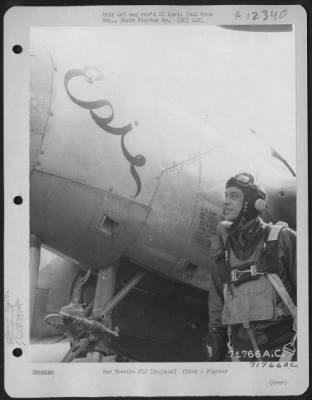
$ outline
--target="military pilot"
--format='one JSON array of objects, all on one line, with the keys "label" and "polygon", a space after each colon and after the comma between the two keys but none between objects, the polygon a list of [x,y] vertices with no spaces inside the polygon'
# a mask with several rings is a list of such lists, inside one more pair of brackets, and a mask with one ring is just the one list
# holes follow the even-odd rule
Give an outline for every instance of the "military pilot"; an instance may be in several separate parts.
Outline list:
[{"label": "military pilot", "polygon": [[207,338],[207,348],[210,361],[230,360],[235,361],[295,361],[296,331],[296,233],[281,223],[274,225],[264,223],[260,216],[266,205],[266,194],[251,174],[242,173],[230,178],[226,184],[224,207],[224,220],[218,225],[217,234],[213,239],[209,287],[209,332]]}]

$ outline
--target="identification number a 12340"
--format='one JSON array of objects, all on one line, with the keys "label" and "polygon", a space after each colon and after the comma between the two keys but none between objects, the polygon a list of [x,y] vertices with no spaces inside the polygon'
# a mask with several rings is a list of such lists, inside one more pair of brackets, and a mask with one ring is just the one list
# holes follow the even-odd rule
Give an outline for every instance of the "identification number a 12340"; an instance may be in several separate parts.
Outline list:
[{"label": "identification number a 12340", "polygon": [[272,22],[276,22],[286,17],[288,13],[288,9],[275,10],[277,9],[261,9],[263,10],[259,10],[244,12],[239,11],[241,10],[237,10],[235,13],[235,20],[238,21],[251,21],[266,22],[264,21]]}]

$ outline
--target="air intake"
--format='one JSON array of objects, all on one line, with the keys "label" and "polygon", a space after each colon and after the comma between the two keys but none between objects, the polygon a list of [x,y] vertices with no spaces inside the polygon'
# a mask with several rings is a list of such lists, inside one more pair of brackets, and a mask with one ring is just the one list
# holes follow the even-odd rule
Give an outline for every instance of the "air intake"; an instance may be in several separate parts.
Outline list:
[{"label": "air intake", "polygon": [[108,216],[104,215],[105,216],[102,216],[97,224],[96,229],[111,237],[115,235],[120,225],[120,223]]}]

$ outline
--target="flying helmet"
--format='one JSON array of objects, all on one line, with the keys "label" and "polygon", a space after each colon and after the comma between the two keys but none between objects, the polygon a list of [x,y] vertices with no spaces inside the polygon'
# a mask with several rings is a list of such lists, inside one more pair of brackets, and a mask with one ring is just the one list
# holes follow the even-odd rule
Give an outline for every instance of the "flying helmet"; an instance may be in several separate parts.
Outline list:
[{"label": "flying helmet", "polygon": [[267,197],[265,192],[258,183],[256,183],[254,178],[251,174],[247,173],[240,173],[229,179],[226,184],[226,188],[231,187],[237,187],[243,191],[244,195],[244,203],[242,211],[243,214],[248,220],[254,218],[260,214],[264,210],[266,206],[266,197]]}]

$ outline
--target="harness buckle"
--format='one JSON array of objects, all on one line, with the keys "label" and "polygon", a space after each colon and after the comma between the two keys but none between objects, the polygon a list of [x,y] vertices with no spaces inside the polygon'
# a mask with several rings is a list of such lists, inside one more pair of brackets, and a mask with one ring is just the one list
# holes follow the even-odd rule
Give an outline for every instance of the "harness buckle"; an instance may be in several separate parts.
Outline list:
[{"label": "harness buckle", "polygon": [[259,274],[258,273],[257,271],[256,264],[255,266],[254,264],[250,266],[250,270],[251,276],[255,276]]},{"label": "harness buckle", "polygon": [[293,348],[289,342],[288,344],[284,345],[281,356],[280,355],[279,361],[286,362],[288,362],[292,360],[294,355],[296,351],[296,350],[294,347]]},{"label": "harness buckle", "polygon": [[233,269],[231,272],[231,278],[232,282],[235,282],[240,279],[240,277],[244,274],[250,274],[251,276],[264,275],[264,273],[262,272],[258,272],[255,264],[250,265],[250,269],[244,270]]},{"label": "harness buckle", "polygon": [[231,271],[231,280],[234,282],[238,280],[238,271],[239,270],[235,269]]}]

